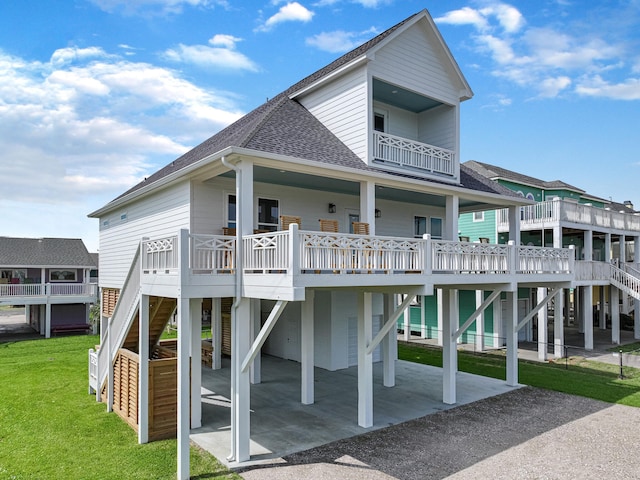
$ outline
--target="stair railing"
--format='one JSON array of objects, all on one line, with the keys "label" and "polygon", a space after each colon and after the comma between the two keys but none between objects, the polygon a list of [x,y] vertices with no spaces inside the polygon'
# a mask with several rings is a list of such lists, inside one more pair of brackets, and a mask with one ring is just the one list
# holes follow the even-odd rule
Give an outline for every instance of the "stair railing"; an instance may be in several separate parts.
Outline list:
[{"label": "stair railing", "polygon": [[623,269],[619,268],[613,264],[611,264],[611,284],[622,290],[636,299],[640,300],[640,277],[629,274]]}]

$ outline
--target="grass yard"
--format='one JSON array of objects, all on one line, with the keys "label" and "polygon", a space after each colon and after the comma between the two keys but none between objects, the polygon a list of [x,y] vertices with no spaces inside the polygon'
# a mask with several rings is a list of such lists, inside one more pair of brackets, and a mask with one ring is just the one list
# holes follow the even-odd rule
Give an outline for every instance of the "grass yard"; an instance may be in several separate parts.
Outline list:
[{"label": "grass yard", "polygon": [[[596,399],[611,403],[618,403],[631,406],[640,407],[640,370],[630,367],[623,367],[624,379],[619,378],[619,366],[587,361],[580,357],[569,358],[567,369],[564,360],[560,360],[556,363],[542,363],[519,360],[519,383]],[[477,354],[466,352],[458,352],[458,362],[460,371],[501,379],[506,379],[505,356],[492,354]],[[398,357],[404,360],[442,367],[442,351],[432,347],[414,344],[398,344]]]},{"label": "grass yard", "polygon": [[[176,440],[170,440],[138,445],[136,433],[114,413],[107,414],[104,403],[97,403],[94,396],[88,394],[87,351],[100,340],[95,336],[69,336],[49,339],[0,344],[0,479],[174,479],[176,475]],[[241,479],[218,463],[214,456],[192,446],[191,451],[191,475],[200,479]]]}]

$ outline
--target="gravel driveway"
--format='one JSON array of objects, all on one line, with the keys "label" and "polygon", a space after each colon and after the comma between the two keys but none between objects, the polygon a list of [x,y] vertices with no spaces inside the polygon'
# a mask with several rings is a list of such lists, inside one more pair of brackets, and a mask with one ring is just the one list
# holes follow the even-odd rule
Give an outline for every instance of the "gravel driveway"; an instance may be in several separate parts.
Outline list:
[{"label": "gravel driveway", "polygon": [[296,479],[330,480],[427,479],[604,479],[640,479],[640,409],[607,403],[580,397],[528,387],[524,388],[397,425],[288,456],[280,464],[252,467],[239,472],[245,480]]}]

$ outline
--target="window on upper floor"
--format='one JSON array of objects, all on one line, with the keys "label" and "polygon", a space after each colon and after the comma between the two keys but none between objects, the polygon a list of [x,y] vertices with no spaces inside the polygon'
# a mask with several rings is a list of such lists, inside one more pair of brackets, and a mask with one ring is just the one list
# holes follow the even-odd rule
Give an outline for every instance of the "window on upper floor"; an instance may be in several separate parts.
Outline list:
[{"label": "window on upper floor", "polygon": [[279,201],[274,199],[258,198],[258,229],[265,230],[275,231],[278,229],[279,221]]},{"label": "window on upper floor", "polygon": [[480,222],[484,221],[484,211],[479,211],[481,212],[474,212],[473,215],[473,222]]},{"label": "window on upper floor", "polygon": [[421,238],[425,234],[429,233],[433,239],[442,239],[442,218],[436,217],[414,216],[414,237]]},{"label": "window on upper floor", "polygon": [[384,112],[380,111],[376,111],[375,113],[374,111],[374,130],[380,132],[385,132],[386,130],[386,115]]},{"label": "window on upper floor", "polygon": [[422,238],[423,235],[427,233],[427,218],[422,216],[414,216],[414,237],[418,238]]},{"label": "window on upper floor", "polygon": [[436,217],[431,217],[430,220],[430,233],[433,239],[442,239],[442,228],[443,222],[442,218]]}]

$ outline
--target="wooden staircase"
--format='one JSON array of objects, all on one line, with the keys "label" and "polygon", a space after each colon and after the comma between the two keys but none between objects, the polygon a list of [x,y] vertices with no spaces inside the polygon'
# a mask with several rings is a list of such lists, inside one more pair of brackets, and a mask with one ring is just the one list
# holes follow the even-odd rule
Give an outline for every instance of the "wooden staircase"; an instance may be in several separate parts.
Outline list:
[{"label": "wooden staircase", "polygon": [[[150,350],[152,351],[158,343],[162,334],[175,310],[177,306],[177,300],[173,298],[159,297],[150,297],[149,314],[149,340]],[[139,313],[136,313],[134,320],[126,336],[123,344],[123,348],[138,353],[139,337]]]}]

